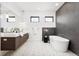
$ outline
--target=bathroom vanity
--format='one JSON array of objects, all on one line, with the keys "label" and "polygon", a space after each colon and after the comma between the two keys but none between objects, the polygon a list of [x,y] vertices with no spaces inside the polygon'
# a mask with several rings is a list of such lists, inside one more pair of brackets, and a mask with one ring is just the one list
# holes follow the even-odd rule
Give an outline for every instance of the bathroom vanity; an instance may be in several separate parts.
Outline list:
[{"label": "bathroom vanity", "polygon": [[[29,34],[28,33],[25,33],[26,34],[14,33],[12,34],[12,33],[6,33],[4,34],[3,32],[1,36],[1,51],[6,51],[6,50],[9,50],[10,51],[10,50],[15,50],[20,47],[23,43],[26,42],[29,37]],[[7,35],[6,35],[7,34]],[[8,36],[9,35],[9,36]]]}]

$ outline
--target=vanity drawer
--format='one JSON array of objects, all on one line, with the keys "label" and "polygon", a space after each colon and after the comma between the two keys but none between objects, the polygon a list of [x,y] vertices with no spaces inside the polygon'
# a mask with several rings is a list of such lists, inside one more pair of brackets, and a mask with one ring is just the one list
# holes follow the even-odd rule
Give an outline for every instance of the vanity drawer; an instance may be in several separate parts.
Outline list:
[{"label": "vanity drawer", "polygon": [[4,37],[5,38],[1,38],[1,50],[15,50],[15,38],[11,38],[10,36],[10,38]]}]

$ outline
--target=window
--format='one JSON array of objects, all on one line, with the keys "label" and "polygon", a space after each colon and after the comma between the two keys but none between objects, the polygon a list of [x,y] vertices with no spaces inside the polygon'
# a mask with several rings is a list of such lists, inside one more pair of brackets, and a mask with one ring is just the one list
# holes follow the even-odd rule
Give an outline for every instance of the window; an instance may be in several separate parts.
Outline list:
[{"label": "window", "polygon": [[54,22],[54,20],[53,16],[45,16],[45,22]]},{"label": "window", "polygon": [[39,16],[31,16],[30,18],[30,22],[36,23],[40,21],[39,18]]},{"label": "window", "polygon": [[15,22],[15,16],[10,16],[7,18],[7,22]]}]

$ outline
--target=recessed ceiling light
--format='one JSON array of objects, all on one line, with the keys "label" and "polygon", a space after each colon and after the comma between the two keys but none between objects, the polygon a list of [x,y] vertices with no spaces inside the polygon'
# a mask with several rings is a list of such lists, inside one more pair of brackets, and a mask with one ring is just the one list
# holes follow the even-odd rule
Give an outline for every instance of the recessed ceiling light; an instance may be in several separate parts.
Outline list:
[{"label": "recessed ceiling light", "polygon": [[41,10],[41,8],[37,8],[37,10]]},{"label": "recessed ceiling light", "polygon": [[58,3],[54,4],[57,6],[60,4]]}]

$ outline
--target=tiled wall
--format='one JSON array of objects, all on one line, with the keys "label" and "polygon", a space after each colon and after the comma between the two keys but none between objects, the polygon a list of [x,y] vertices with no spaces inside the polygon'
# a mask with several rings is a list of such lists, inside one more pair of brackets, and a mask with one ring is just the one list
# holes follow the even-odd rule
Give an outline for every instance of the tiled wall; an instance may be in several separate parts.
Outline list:
[{"label": "tiled wall", "polygon": [[70,40],[69,50],[70,49],[71,50],[78,55],[79,55],[79,2],[67,2],[69,3],[65,3],[57,12],[57,33],[58,35],[66,38]]},{"label": "tiled wall", "polygon": [[[25,28],[26,26],[25,31],[27,31],[32,35],[29,35],[34,37],[35,35],[35,34],[40,37],[42,36],[42,28],[45,27],[55,27],[56,23],[55,25],[55,21],[53,24],[53,22],[45,22],[45,16],[54,16],[55,17],[55,13],[52,11],[30,11],[32,12],[28,11],[30,12],[26,12],[24,16],[25,18],[23,22],[27,22],[24,24],[26,24]],[[39,16],[40,18],[40,22],[36,23],[31,23],[30,20],[30,16]],[[53,19],[55,20],[55,18]]]},{"label": "tiled wall", "polygon": [[[5,28],[5,31],[7,28],[9,31],[11,28],[18,27],[18,28],[23,29],[23,32],[29,32],[31,35],[30,36],[36,35],[35,34],[39,36],[39,35],[42,35],[42,27],[56,27],[56,25],[55,22],[45,22],[45,16],[54,16],[54,21],[55,21],[55,12],[52,11],[27,11],[27,12],[25,12],[22,16],[22,17],[19,17],[11,12],[9,14],[12,14],[15,15],[16,18],[16,22],[11,22],[11,23],[10,22],[6,22],[6,19],[4,15],[2,20],[1,20],[1,26]],[[32,23],[30,22],[30,16],[39,16],[40,17],[40,22],[37,23]],[[5,14],[4,14],[5,15]]]}]

